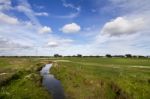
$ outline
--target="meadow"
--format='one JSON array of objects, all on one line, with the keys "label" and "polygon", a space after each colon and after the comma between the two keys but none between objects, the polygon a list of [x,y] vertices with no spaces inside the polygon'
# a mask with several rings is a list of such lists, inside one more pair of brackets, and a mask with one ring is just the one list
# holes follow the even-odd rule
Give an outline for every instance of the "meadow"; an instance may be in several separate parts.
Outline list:
[{"label": "meadow", "polygon": [[56,62],[58,63],[54,65],[51,71],[56,77],[56,78],[60,80],[64,88],[66,96],[67,99],[149,99],[150,97],[150,59],[142,58],[141,59],[135,58],[65,58],[65,60],[61,60]]},{"label": "meadow", "polygon": [[149,99],[150,97],[150,59],[146,58],[109,58],[83,57],[68,57],[62,58],[64,57],[54,58],[16,58],[0,58],[0,99],[52,99],[51,94],[43,87],[41,82],[42,78],[39,73],[41,69],[44,65],[53,61],[53,65],[50,71],[62,84],[65,92],[66,99]]}]

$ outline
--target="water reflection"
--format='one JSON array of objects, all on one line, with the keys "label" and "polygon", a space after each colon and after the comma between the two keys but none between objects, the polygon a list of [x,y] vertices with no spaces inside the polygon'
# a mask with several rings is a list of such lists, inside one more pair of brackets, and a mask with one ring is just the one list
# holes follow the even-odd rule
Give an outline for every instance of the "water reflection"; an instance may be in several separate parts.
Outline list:
[{"label": "water reflection", "polygon": [[43,77],[43,79],[42,83],[44,87],[46,87],[47,90],[52,94],[53,98],[54,99],[65,99],[64,94],[64,92],[61,84],[60,81],[55,78],[54,77],[53,75],[49,73],[49,71],[52,66],[52,64],[47,64],[42,68],[41,72],[40,72]]}]

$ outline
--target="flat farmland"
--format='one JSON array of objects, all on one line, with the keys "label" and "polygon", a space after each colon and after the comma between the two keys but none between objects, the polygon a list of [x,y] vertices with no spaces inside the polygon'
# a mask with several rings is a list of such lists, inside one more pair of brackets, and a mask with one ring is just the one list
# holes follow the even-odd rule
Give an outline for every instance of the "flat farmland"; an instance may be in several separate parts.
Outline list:
[{"label": "flat farmland", "polygon": [[64,58],[63,60],[57,61],[57,65],[56,63],[52,68],[51,72],[56,76],[56,78],[60,80],[64,88],[66,96],[67,99],[149,99],[150,97],[150,59],[140,58],[142,59],[132,58]]}]

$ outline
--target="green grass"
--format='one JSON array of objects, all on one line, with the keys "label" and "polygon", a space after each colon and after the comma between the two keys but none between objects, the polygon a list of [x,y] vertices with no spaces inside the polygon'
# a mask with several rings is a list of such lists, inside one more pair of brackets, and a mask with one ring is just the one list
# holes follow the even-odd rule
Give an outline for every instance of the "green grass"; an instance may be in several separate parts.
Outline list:
[{"label": "green grass", "polygon": [[64,88],[67,99],[149,99],[150,97],[150,90],[149,92],[150,86],[150,59],[145,59],[125,58],[63,58],[70,61],[66,62],[68,61],[58,61],[58,65],[54,65],[51,71],[56,77],[58,79],[61,81]]},{"label": "green grass", "polygon": [[47,63],[51,60],[52,61],[56,61],[51,70],[51,71],[56,77],[56,78],[60,80],[64,88],[65,94],[67,99],[149,99],[150,97],[150,59],[122,58],[96,58],[53,58],[49,59],[43,58],[0,58],[0,99],[52,99],[51,96],[41,84],[41,77],[39,71],[43,65]]},{"label": "green grass", "polygon": [[41,83],[41,79],[42,79],[39,73],[39,71],[44,64],[48,62],[48,60],[44,60],[36,58],[0,58],[0,99],[51,99],[51,97],[50,95],[42,85]]}]

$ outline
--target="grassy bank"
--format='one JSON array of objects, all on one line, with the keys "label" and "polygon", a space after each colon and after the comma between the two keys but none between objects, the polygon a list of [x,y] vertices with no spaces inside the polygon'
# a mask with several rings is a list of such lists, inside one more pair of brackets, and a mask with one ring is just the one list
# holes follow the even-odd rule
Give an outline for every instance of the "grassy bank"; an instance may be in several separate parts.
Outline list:
[{"label": "grassy bank", "polygon": [[46,91],[46,89],[42,87],[41,82],[42,79],[39,73],[39,71],[42,67],[44,64],[48,62],[48,60],[44,59],[45,60],[34,58],[0,58],[0,99],[51,99],[51,98],[50,94]]},{"label": "grassy bank", "polygon": [[53,67],[51,71],[56,77],[58,79],[61,81],[65,91],[67,99],[149,99],[150,97],[150,90],[149,92],[150,86],[150,60],[148,59],[144,59],[116,58],[66,58],[64,59],[68,61],[58,61]]}]

